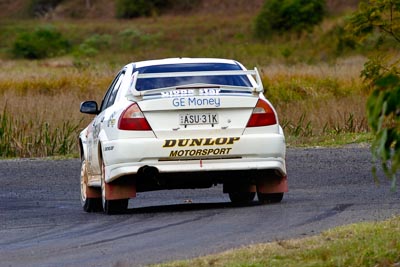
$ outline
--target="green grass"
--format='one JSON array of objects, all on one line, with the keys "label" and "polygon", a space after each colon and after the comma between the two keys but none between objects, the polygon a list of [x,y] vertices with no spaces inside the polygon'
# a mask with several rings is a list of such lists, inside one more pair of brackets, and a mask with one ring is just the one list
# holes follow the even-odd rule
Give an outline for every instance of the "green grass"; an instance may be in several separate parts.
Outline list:
[{"label": "green grass", "polygon": [[270,243],[254,245],[239,249],[230,250],[219,254],[211,255],[190,260],[151,265],[154,267],[202,267],[207,266],[220,267],[224,266],[237,267],[260,267],[275,266],[279,267],[283,266],[287,267],[336,266],[355,266],[360,267],[365,266],[388,267],[400,266],[400,218],[396,217],[382,222],[373,222],[354,224],[336,228],[326,231],[316,236],[299,239],[278,241]]}]

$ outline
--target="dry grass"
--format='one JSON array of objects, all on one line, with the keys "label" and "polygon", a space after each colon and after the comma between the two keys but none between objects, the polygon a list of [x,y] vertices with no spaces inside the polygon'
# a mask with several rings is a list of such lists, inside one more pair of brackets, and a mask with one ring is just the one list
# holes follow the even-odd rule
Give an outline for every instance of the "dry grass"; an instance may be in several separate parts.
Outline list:
[{"label": "dry grass", "polygon": [[64,155],[77,155],[77,134],[90,120],[90,116],[83,116],[79,112],[79,105],[83,100],[90,99],[100,101],[115,72],[106,67],[86,69],[77,69],[63,59],[58,61],[46,62],[2,62],[6,69],[0,73],[0,121],[1,125],[0,134],[0,157],[30,157]]},{"label": "dry grass", "polygon": [[[17,151],[11,156],[21,156],[25,157],[59,155],[56,148],[63,139],[59,134],[68,133],[68,142],[72,143],[78,132],[87,125],[91,117],[79,113],[79,104],[85,100],[92,99],[100,102],[108,86],[118,69],[107,65],[97,65],[87,68],[77,67],[67,58],[35,62],[21,61],[5,61],[1,62],[5,69],[0,74],[0,111],[6,111],[7,120],[12,122],[13,126],[8,140]],[[323,140],[327,136],[349,133],[365,133],[368,129],[365,117],[365,104],[366,94],[363,90],[358,74],[362,67],[363,58],[351,58],[332,65],[322,63],[318,65],[295,65],[289,66],[278,64],[258,67],[263,71],[263,77],[266,87],[266,94],[277,109],[281,122],[288,137],[289,145],[298,145],[311,140]],[[49,140],[43,141],[37,140],[47,134],[58,140]],[[67,153],[76,155],[77,151],[75,146],[68,149]],[[53,149],[44,148],[51,145]],[[71,133],[71,129],[76,129]]]},{"label": "dry grass", "polygon": [[340,60],[334,65],[323,64],[313,65],[300,65],[288,66],[276,64],[261,68],[264,75],[264,82],[266,86],[266,95],[276,107],[282,124],[288,134],[297,137],[312,137],[317,135],[349,133],[361,133],[369,131],[365,115],[366,111],[365,105],[367,94],[363,89],[362,80],[358,77],[361,70],[365,59],[361,57],[355,57],[344,60]]},{"label": "dry grass", "polygon": [[[56,127],[67,121],[71,121],[75,124],[82,120],[82,118],[88,119],[89,118],[79,113],[79,105],[83,100],[90,99],[100,101],[108,86],[117,70],[113,71],[108,67],[85,69],[79,69],[70,65],[63,60],[55,62],[2,62],[8,66],[6,70],[0,73],[0,93],[2,96],[0,103],[0,110],[5,110],[14,117],[24,121],[31,121],[35,124],[46,123]],[[83,126],[86,120],[79,126]]]}]

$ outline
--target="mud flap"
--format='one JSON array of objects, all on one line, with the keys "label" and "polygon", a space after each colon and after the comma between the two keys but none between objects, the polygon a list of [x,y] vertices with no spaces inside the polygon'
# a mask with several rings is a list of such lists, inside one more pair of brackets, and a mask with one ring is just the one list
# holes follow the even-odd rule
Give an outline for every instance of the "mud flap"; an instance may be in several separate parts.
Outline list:
[{"label": "mud flap", "polygon": [[257,182],[257,191],[261,193],[279,193],[288,192],[287,176],[281,177],[276,176],[274,177],[270,177],[262,179],[258,179]]},{"label": "mud flap", "polygon": [[105,185],[106,199],[108,200],[112,200],[127,199],[136,197],[136,186],[133,182],[133,184],[122,184],[106,183]]},{"label": "mud flap", "polygon": [[102,197],[101,192],[101,188],[94,187],[88,186],[86,184],[86,197],[89,198],[100,198]]}]

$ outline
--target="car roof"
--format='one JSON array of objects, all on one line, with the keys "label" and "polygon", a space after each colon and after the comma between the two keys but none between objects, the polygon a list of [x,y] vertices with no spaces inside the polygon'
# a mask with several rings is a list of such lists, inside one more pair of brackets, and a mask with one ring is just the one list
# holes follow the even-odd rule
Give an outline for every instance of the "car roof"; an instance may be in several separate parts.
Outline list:
[{"label": "car roof", "polygon": [[159,65],[176,64],[200,63],[220,63],[236,65],[240,65],[237,61],[229,59],[211,58],[168,58],[164,59],[150,60],[143,61],[133,62],[130,64],[134,64],[136,68]]}]

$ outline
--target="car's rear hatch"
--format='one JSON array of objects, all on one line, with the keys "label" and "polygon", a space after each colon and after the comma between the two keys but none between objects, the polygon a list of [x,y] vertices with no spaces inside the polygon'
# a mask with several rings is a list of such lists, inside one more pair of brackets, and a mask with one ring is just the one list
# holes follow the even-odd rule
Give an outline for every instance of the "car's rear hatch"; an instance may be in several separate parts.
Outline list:
[{"label": "car's rear hatch", "polygon": [[[263,89],[260,76],[256,69],[252,71],[241,70],[239,66],[226,64],[216,66],[223,70],[211,71],[200,71],[204,68],[214,69],[216,65],[210,64],[203,65],[199,64],[194,66],[190,65],[184,68],[172,65],[174,72],[152,73],[134,73],[130,92],[136,101],[157,138],[208,137],[219,137],[238,136],[242,135]],[[157,71],[145,69],[141,71]]]},{"label": "car's rear hatch", "polygon": [[255,106],[258,100],[258,96],[247,92],[233,94],[231,93],[223,94],[225,93],[218,93],[205,95],[195,94],[187,94],[165,95],[153,96],[137,102],[156,137],[161,139],[168,138],[209,137],[224,137],[241,136],[244,131]]}]

